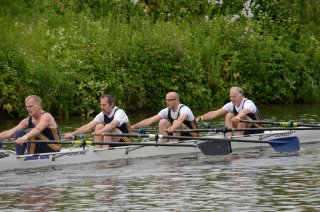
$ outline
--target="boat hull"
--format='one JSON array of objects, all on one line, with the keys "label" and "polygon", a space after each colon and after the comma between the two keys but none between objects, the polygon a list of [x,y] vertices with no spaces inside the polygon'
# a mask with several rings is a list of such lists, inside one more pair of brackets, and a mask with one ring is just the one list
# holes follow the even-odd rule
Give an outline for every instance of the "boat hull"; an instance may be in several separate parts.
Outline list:
[{"label": "boat hull", "polygon": [[[76,148],[62,149],[61,152],[55,153],[45,153],[41,154],[17,156],[13,151],[5,151],[0,152],[0,171],[19,169],[28,169],[61,165],[62,165],[97,162],[98,161],[107,161],[123,159],[142,158],[146,157],[161,156],[181,154],[189,154],[189,156],[195,157],[203,154],[202,153],[199,148],[193,147],[181,147],[159,146],[129,146],[115,147],[111,149],[104,149],[96,150],[92,147],[89,146],[84,149],[82,148]],[[233,136],[229,139],[268,141],[274,139],[284,138],[290,136],[297,136],[301,143],[307,143],[319,140],[320,136],[320,131],[302,131],[289,130],[285,131],[268,131],[262,134],[257,134],[245,136]],[[256,148],[262,148],[269,147],[269,143],[250,143],[233,141],[231,144],[233,152],[235,152],[241,149]],[[227,138],[222,134],[208,135],[213,138]],[[185,141],[188,142],[195,142],[193,141]]]},{"label": "boat hull", "polygon": [[[267,131],[263,133],[259,134],[253,134],[242,136],[231,136],[230,138],[234,139],[247,140],[252,140],[267,141],[275,139],[279,139],[284,138],[291,136],[295,136],[299,138],[301,144],[302,143],[308,143],[318,141],[320,140],[320,131],[318,130],[314,130],[310,131],[306,130],[286,130],[282,131]],[[252,147],[256,147],[266,145],[264,144],[254,143],[236,142],[232,142],[232,148],[235,152],[238,149],[243,149]]]},{"label": "boat hull", "polygon": [[88,163],[100,161],[109,161],[122,159],[143,158],[145,157],[162,156],[180,154],[188,154],[191,156],[196,156],[201,153],[199,149],[195,147],[187,147],[149,146],[129,146],[127,147],[116,147],[110,150],[95,150],[94,147],[79,148],[63,149],[59,153],[53,154],[42,154],[28,155],[18,156],[12,152],[3,152],[2,155],[7,154],[8,156],[0,159],[0,171],[10,170],[17,169],[28,169],[61,165]]}]

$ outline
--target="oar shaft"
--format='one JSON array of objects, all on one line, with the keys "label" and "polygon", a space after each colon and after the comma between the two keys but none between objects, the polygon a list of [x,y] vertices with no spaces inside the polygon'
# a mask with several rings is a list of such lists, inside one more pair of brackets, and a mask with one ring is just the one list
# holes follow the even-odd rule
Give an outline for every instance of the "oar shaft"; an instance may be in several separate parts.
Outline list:
[{"label": "oar shaft", "polygon": [[140,134],[152,133],[156,133],[160,131],[156,129],[141,128],[138,129],[134,129],[133,132],[136,132]]},{"label": "oar shaft", "polygon": [[[219,138],[201,137],[197,137],[196,141],[197,140],[205,140],[207,141],[202,141],[190,143],[178,143],[172,142],[174,143],[140,142],[127,143],[123,142],[101,142],[91,141],[77,140],[73,141],[63,140],[53,140],[45,141],[41,140],[27,141],[29,143],[35,143],[58,144],[77,144],[82,146],[89,145],[107,145],[130,146],[153,146],[157,147],[160,146],[183,147],[192,147],[196,148],[197,147],[206,155],[215,155],[228,154],[232,152],[230,142],[237,142],[258,143],[262,143],[271,145],[274,150],[278,152],[285,152],[298,151],[300,150],[299,141],[298,137],[290,137],[278,138],[270,140],[263,141],[259,140],[247,140],[232,138]],[[169,136],[172,137],[178,137],[180,138],[184,136]],[[192,138],[191,136],[187,138]]]},{"label": "oar shaft", "polygon": [[320,127],[320,125],[306,124],[290,121],[286,122],[271,122],[267,121],[253,120],[241,120],[240,122],[246,123],[259,124],[268,124],[277,126],[290,127]]},{"label": "oar shaft", "polygon": [[[260,124],[268,124],[278,126],[288,126],[288,123],[286,122],[271,122],[267,121],[253,120],[240,120],[240,122],[245,123]],[[292,122],[292,124],[291,122],[292,126],[296,127],[295,124],[297,124]]]},{"label": "oar shaft", "polygon": [[[192,147],[196,146],[196,144],[192,144],[174,143],[157,143],[137,142],[128,143],[124,142],[99,142],[90,140],[86,140],[88,141],[85,141],[86,145],[115,145],[113,144],[122,145],[129,145],[127,146],[134,145],[144,145],[148,146],[152,145],[163,146],[181,146],[179,145],[186,146],[192,146]],[[82,140],[74,140],[70,141],[64,140],[58,141],[60,140],[36,140],[32,141],[26,141],[26,143],[33,143],[54,144],[71,144],[80,145],[84,143]],[[267,141],[253,140],[248,140],[228,138],[220,138],[200,137],[195,137],[191,140],[195,140],[199,141],[202,140],[206,141],[211,140],[225,140],[237,142],[241,142],[260,143],[268,143]],[[182,136],[183,137],[192,138],[187,136]],[[180,136],[175,136],[179,138],[182,137]],[[176,137],[174,136],[170,136],[170,138],[172,137]]]},{"label": "oar shaft", "polygon": [[292,128],[288,127],[276,128],[221,128],[203,129],[191,129],[175,130],[175,132],[218,132],[226,132],[245,131],[273,131],[292,130],[320,130],[320,126],[318,127],[310,127]]},{"label": "oar shaft", "polygon": [[242,140],[238,139],[229,139],[229,141],[234,142],[238,142],[253,143],[263,143],[268,144],[268,141],[256,140],[246,140],[240,139]]},{"label": "oar shaft", "polygon": [[[150,143],[142,142],[134,142],[130,143],[124,142],[101,142],[89,140],[84,141],[80,140],[29,140],[25,142],[28,143],[33,143],[52,144],[66,144],[66,145],[70,144],[81,145],[85,143],[87,145],[110,145],[129,146],[134,145],[153,146],[178,146],[195,147],[197,146],[196,141],[194,144],[174,143],[154,143],[148,142]],[[0,141],[1,144],[14,144],[14,142],[8,142]],[[205,139],[208,140],[210,139]]]},{"label": "oar shaft", "polygon": [[108,136],[123,137],[133,137],[146,138],[158,140],[159,139],[175,139],[192,140],[203,140],[205,141],[210,140],[213,138],[205,137],[201,137],[183,136],[172,136],[168,135],[154,134],[142,134],[126,133],[120,134],[122,133],[116,134],[118,133],[105,133],[103,134]]},{"label": "oar shaft", "polygon": [[10,144],[8,145],[14,144],[14,142],[6,141],[1,141],[0,139],[0,146],[3,145],[7,145]]},{"label": "oar shaft", "polygon": [[[150,143],[142,142],[134,142],[130,143],[122,142],[100,142],[87,140],[85,143],[87,145],[110,145],[129,146],[135,146],[139,145],[144,146],[163,146],[188,147],[197,147],[197,142],[188,144],[182,143],[154,143],[148,142]],[[83,144],[83,141],[79,140],[71,141],[64,141],[52,140],[46,141],[37,140],[33,141],[27,141],[27,143],[36,143],[55,144],[74,144],[79,145]]]}]

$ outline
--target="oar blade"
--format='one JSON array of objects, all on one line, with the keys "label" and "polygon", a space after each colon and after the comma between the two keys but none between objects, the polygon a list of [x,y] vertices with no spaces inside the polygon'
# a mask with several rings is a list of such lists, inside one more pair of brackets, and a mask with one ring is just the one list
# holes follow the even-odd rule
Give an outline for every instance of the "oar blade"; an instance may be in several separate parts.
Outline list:
[{"label": "oar blade", "polygon": [[299,151],[300,149],[300,142],[298,137],[296,136],[289,136],[291,137],[286,137],[273,139],[268,141],[268,142],[272,147],[275,151],[280,152],[292,152]]},{"label": "oar blade", "polygon": [[198,148],[202,151],[204,155],[227,155],[231,153],[232,151],[230,143],[231,142],[226,139],[213,139],[215,140],[210,140],[202,142],[198,144]]}]

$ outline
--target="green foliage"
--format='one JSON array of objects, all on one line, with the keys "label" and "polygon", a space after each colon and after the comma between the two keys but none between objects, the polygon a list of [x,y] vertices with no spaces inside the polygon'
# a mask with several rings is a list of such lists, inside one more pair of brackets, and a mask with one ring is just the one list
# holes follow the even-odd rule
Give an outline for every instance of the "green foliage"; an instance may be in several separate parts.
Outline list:
[{"label": "green foliage", "polygon": [[9,32],[8,28],[4,20],[0,19],[1,26],[0,47],[0,93],[1,91],[0,99],[0,103],[1,107],[0,110],[12,116],[18,116],[24,109],[23,100],[26,93],[30,90],[27,85],[28,81],[28,72],[26,62],[22,51],[18,51],[16,47],[15,40],[17,36],[13,35]]},{"label": "green foliage", "polygon": [[229,89],[233,86],[243,87],[248,97],[262,103],[312,103],[320,101],[319,86],[320,51],[319,12],[320,7],[316,0],[257,0],[253,1],[239,0],[232,1],[182,0],[173,1],[157,0],[132,1],[128,0],[37,0],[27,1],[5,0],[0,2],[0,103],[2,112],[14,116],[21,116],[25,114],[23,100],[27,95],[36,94],[43,98],[45,109],[61,116],[77,115],[89,116],[99,111],[98,98],[103,93],[113,94],[117,101],[117,105],[131,111],[157,110],[165,106],[163,99],[168,91],[177,91],[180,95],[183,103],[195,109],[201,109],[221,106],[229,97]]}]

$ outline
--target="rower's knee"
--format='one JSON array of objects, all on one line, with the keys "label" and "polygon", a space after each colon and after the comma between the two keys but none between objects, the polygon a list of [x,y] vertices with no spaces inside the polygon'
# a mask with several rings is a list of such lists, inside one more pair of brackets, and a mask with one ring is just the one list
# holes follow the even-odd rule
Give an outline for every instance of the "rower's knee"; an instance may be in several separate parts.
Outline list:
[{"label": "rower's knee", "polygon": [[95,127],[95,130],[99,130],[103,128],[105,125],[101,124],[97,124]]},{"label": "rower's knee", "polygon": [[234,116],[234,114],[229,112],[229,114],[228,112],[225,116],[225,126],[228,127],[233,128],[234,127],[232,121],[231,120]]},{"label": "rower's knee", "polygon": [[167,128],[171,126],[171,124],[168,120],[164,119],[161,119],[159,122],[159,128]]},{"label": "rower's knee", "polygon": [[[18,155],[23,155],[25,153],[27,146],[27,144],[25,143],[21,145],[19,144],[15,144],[15,148],[17,156]],[[25,135],[26,133],[27,132],[21,129],[18,129],[14,134],[14,138],[16,139]]]},{"label": "rower's knee", "polygon": [[14,138],[16,139],[25,135],[26,133],[26,131],[21,129],[17,129],[19,130],[16,130],[14,134]]},{"label": "rower's knee", "polygon": [[226,120],[231,120],[234,116],[234,114],[229,112],[229,113],[226,114],[225,117]]}]

